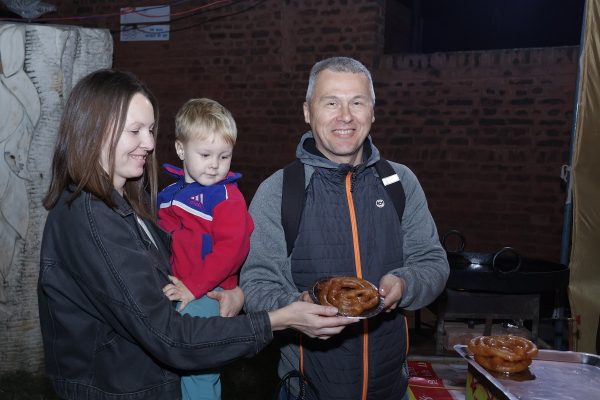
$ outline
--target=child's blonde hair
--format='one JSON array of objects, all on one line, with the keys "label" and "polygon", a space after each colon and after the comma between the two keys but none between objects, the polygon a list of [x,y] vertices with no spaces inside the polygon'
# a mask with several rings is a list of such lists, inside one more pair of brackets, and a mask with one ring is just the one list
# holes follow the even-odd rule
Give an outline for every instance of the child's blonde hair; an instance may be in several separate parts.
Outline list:
[{"label": "child's blonde hair", "polygon": [[230,111],[216,101],[206,98],[189,99],[178,111],[175,118],[175,131],[176,139],[182,142],[186,142],[191,139],[209,139],[214,135],[220,137],[228,144],[235,145],[237,134],[237,130],[235,121]]}]

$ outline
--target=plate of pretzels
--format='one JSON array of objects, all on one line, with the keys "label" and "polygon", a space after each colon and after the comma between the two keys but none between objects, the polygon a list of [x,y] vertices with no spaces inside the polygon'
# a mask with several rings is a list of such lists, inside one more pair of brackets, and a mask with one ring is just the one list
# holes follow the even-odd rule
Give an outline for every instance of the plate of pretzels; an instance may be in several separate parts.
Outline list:
[{"label": "plate of pretzels", "polygon": [[538,348],[534,343],[527,339],[522,337],[511,335],[494,335],[492,336],[479,336],[471,339],[468,345],[468,350],[472,354],[475,361],[487,370],[508,374],[518,373],[527,369],[532,362],[532,360],[538,353]]},{"label": "plate of pretzels", "polygon": [[363,319],[372,317],[380,313],[384,307],[384,300],[379,294],[377,287],[367,280],[352,276],[335,276],[333,277],[325,277],[317,280],[308,292],[310,297],[316,304],[332,306],[338,308],[338,314],[346,317]]}]

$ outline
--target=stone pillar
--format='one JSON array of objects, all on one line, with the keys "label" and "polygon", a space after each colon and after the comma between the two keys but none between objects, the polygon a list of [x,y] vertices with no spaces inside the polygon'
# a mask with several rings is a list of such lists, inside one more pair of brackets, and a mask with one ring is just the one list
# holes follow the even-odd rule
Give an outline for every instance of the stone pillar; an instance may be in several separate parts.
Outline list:
[{"label": "stone pillar", "polygon": [[44,224],[47,213],[41,203],[49,184],[52,153],[64,104],[73,85],[82,77],[95,70],[112,66],[112,38],[107,30],[67,26],[56,26],[14,23],[0,23],[0,148],[1,152],[0,165],[0,373],[21,370],[37,373],[43,371],[43,355],[39,325],[36,287],[39,267],[39,249]]}]

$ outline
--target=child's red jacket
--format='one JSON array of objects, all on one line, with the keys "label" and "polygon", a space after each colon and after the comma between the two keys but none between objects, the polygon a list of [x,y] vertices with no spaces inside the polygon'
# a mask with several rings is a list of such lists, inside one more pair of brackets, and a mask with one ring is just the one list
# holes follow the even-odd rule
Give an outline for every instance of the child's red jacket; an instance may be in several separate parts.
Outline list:
[{"label": "child's red jacket", "polygon": [[172,236],[171,247],[171,262],[173,273],[198,298],[217,287],[231,289],[237,286],[239,270],[249,251],[250,238],[254,225],[243,196],[235,183],[242,175],[230,172],[223,181],[209,186],[204,186],[196,182],[186,184],[183,170],[165,163],[165,170],[180,179],[158,193],[159,225]]}]

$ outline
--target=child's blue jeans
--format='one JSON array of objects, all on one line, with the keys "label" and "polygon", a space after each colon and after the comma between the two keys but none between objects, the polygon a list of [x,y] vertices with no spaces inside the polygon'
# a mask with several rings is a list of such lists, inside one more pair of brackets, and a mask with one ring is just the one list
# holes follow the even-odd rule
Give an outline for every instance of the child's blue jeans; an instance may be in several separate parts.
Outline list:
[{"label": "child's blue jeans", "polygon": [[[221,392],[220,373],[210,373],[204,373],[197,375],[186,375],[181,377],[182,400],[221,400]],[[188,314],[192,316],[206,317],[219,316],[219,302],[206,296],[200,298],[192,301],[184,308],[182,314]],[[220,287],[214,290],[222,290]]]}]

